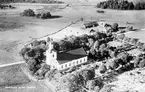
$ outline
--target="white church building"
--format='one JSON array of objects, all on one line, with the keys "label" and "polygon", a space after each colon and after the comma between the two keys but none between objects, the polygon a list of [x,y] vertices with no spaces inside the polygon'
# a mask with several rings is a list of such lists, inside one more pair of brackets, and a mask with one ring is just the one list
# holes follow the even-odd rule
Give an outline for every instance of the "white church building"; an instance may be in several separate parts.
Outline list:
[{"label": "white church building", "polygon": [[87,62],[88,60],[87,54],[83,48],[80,48],[73,50],[65,52],[61,52],[61,53],[56,52],[53,48],[53,45],[50,41],[49,46],[49,48],[46,52],[46,63],[51,66],[51,69],[55,69],[62,70],[75,66],[82,64]]}]

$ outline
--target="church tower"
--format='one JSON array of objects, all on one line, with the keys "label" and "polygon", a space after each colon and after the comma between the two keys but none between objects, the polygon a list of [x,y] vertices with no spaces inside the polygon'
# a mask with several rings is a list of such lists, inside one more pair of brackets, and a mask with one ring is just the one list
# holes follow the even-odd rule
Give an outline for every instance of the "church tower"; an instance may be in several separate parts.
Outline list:
[{"label": "church tower", "polygon": [[53,65],[54,61],[56,61],[57,57],[57,52],[54,50],[52,41],[51,40],[48,44],[48,50],[46,50],[46,63],[49,65]]}]

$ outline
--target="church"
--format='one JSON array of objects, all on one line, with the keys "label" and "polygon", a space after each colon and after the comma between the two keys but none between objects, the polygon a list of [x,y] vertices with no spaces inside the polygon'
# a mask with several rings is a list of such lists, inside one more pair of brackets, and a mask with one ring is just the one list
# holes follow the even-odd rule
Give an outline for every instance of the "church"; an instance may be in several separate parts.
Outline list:
[{"label": "church", "polygon": [[46,64],[50,65],[51,67],[51,69],[63,70],[66,69],[79,65],[80,65],[87,62],[88,61],[88,57],[87,54],[83,48],[80,48],[65,52],[60,52],[60,53],[55,51],[53,48],[53,45],[50,41],[49,46],[49,48],[46,52]]}]

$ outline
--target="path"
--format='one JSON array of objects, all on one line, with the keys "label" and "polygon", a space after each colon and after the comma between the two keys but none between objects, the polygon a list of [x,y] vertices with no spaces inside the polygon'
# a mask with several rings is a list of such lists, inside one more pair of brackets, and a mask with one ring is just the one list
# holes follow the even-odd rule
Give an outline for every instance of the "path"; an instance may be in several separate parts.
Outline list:
[{"label": "path", "polygon": [[15,65],[25,63],[25,61],[22,61],[18,62],[7,64],[0,65],[0,69],[2,67],[5,67]]}]

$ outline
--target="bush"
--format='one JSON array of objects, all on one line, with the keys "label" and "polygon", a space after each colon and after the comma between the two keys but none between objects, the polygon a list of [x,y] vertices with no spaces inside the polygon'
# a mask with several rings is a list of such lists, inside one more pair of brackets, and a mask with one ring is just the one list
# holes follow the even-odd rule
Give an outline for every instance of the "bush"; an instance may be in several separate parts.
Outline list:
[{"label": "bush", "polygon": [[31,9],[26,9],[26,11],[25,9],[21,15],[24,16],[34,17],[35,16],[35,12]]}]

